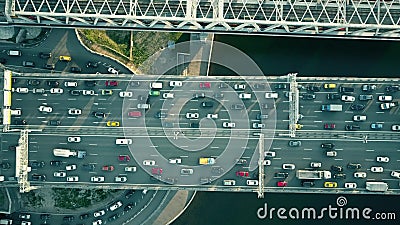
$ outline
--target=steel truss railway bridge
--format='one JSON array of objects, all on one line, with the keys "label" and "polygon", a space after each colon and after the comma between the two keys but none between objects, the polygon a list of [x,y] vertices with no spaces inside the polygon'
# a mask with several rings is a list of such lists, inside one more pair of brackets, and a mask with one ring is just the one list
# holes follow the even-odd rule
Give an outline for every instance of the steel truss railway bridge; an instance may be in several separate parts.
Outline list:
[{"label": "steel truss railway bridge", "polygon": [[6,0],[0,6],[4,8],[3,19],[0,25],[38,26],[47,27],[75,27],[119,29],[154,30],[227,33],[249,33],[265,35],[291,35],[304,36],[311,35],[319,37],[349,37],[387,39],[400,39],[400,0]]}]

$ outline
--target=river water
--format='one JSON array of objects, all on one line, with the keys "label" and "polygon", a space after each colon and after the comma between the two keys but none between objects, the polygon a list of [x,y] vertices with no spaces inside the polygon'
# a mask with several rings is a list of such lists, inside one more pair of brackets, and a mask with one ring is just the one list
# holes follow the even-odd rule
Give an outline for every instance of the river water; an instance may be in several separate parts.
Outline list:
[{"label": "river water", "polygon": [[[316,224],[320,225],[328,222],[334,224],[390,224],[395,225],[400,224],[400,196],[362,195],[316,194],[278,194],[266,193],[264,199],[257,199],[257,193],[198,193],[193,202],[182,216],[175,221],[172,225],[251,225],[272,224],[276,225],[297,224]],[[214,40],[234,46],[247,53],[260,67],[266,75],[284,75],[290,72],[298,72],[299,76],[332,76],[371,77],[399,77],[400,73],[399,59],[400,47],[400,42],[353,40],[274,37],[244,36],[217,35]],[[226,74],[231,75],[228,70],[211,66],[211,74],[221,75]],[[316,213],[316,218],[310,217],[305,213],[303,219],[301,211],[306,207],[314,209]],[[258,210],[261,217],[265,215],[264,207],[269,212],[263,220],[256,215]],[[359,219],[351,214],[352,210],[359,212]],[[277,212],[280,207],[280,216],[288,219],[280,219]],[[295,213],[300,212],[298,217]]]}]

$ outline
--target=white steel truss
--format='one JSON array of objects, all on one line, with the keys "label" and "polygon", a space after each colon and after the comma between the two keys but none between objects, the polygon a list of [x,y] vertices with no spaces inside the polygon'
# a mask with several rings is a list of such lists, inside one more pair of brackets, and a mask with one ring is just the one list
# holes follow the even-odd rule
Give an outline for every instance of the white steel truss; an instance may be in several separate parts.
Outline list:
[{"label": "white steel truss", "polygon": [[6,0],[5,8],[5,14],[10,24],[18,24],[27,25],[35,23],[41,26],[82,27],[124,28],[131,29],[205,31],[216,32],[276,34],[309,34],[343,36],[396,37],[400,36],[400,0]]}]

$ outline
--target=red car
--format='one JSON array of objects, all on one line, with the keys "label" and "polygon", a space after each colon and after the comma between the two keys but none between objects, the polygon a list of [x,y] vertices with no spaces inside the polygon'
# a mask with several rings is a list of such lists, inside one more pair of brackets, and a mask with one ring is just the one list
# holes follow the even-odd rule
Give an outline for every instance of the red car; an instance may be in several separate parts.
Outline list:
[{"label": "red car", "polygon": [[152,168],[152,174],[156,174],[161,175],[163,171],[163,169],[161,168]]},{"label": "red car", "polygon": [[128,113],[128,116],[133,117],[141,117],[142,115],[143,114],[139,111],[132,111]]},{"label": "red car", "polygon": [[324,129],[335,129],[336,125],[334,123],[328,124],[330,123],[326,123],[325,125],[324,123]]},{"label": "red car", "polygon": [[200,88],[211,88],[211,83],[209,82],[202,82],[204,83],[200,83]]},{"label": "red car", "polygon": [[110,165],[105,165],[107,166],[103,166],[102,169],[104,171],[113,171],[114,170],[114,166]]},{"label": "red car", "polygon": [[116,81],[111,81],[109,80],[105,82],[105,85],[108,86],[118,86],[118,82]]},{"label": "red car", "polygon": [[280,187],[286,187],[287,186],[287,182],[285,181],[279,181],[278,183],[277,181],[277,186]]},{"label": "red car", "polygon": [[243,171],[237,171],[236,174],[236,176],[245,177],[249,177],[249,172]]},{"label": "red car", "polygon": [[118,158],[119,161],[130,161],[130,156],[128,155],[119,155]]}]

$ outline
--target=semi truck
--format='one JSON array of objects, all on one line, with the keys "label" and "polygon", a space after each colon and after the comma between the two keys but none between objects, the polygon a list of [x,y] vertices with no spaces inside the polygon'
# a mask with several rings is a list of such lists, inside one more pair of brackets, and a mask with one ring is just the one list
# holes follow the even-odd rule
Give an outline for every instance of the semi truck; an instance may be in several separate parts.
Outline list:
[{"label": "semi truck", "polygon": [[366,188],[368,191],[375,192],[384,192],[388,190],[388,184],[384,182],[366,182]]},{"label": "semi truck", "polygon": [[60,149],[53,149],[53,152],[54,156],[62,157],[66,157],[66,158],[71,156],[79,158],[84,158],[86,155],[86,151],[80,150],[61,149]]},{"label": "semi truck", "polygon": [[199,158],[199,164],[202,165],[210,165],[215,164],[215,159],[213,158]]},{"label": "semi truck", "polygon": [[330,179],[331,177],[331,173],[330,171],[326,171],[308,170],[297,170],[296,173],[296,177],[299,179],[313,180],[320,179]]},{"label": "semi truck", "polygon": [[324,111],[340,112],[342,111],[342,105],[334,104],[330,104],[326,105],[322,105],[321,110]]}]

